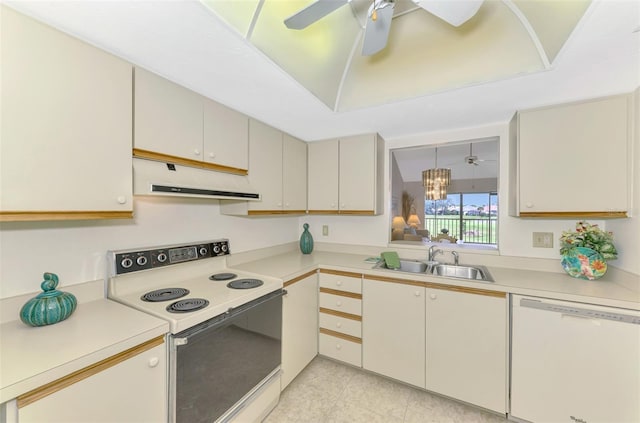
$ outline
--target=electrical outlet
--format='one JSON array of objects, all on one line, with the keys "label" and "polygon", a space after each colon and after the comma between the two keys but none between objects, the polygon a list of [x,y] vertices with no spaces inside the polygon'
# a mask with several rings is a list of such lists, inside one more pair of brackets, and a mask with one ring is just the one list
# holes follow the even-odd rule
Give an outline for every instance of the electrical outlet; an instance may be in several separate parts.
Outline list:
[{"label": "electrical outlet", "polygon": [[322,228],[322,235],[324,236],[328,236],[329,232],[329,228],[328,225],[323,225]]},{"label": "electrical outlet", "polygon": [[553,232],[533,232],[532,242],[532,246],[538,248],[553,248]]}]

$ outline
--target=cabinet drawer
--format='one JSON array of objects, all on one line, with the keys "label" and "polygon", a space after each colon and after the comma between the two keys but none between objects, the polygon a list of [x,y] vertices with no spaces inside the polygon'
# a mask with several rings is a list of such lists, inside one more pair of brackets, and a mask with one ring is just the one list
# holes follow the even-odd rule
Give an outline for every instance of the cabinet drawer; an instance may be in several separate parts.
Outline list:
[{"label": "cabinet drawer", "polygon": [[319,354],[342,361],[360,367],[362,362],[361,357],[361,344],[321,333],[319,335]]},{"label": "cabinet drawer", "polygon": [[339,290],[355,293],[362,293],[362,289],[361,278],[340,275],[328,274],[320,273],[320,287],[321,287]]},{"label": "cabinet drawer", "polygon": [[321,307],[356,315],[361,316],[361,301],[362,300],[358,299],[320,292],[319,301],[319,306]]},{"label": "cabinet drawer", "polygon": [[319,317],[319,327],[339,332],[360,338],[362,335],[362,326],[361,322],[346,318],[320,312]]}]

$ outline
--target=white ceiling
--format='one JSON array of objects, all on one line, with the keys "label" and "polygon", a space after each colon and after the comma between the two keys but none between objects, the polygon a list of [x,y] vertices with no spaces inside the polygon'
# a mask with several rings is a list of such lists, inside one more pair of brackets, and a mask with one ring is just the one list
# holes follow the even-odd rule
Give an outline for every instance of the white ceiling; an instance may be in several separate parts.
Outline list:
[{"label": "white ceiling", "polygon": [[387,139],[420,133],[508,121],[516,110],[556,103],[631,91],[640,85],[640,2],[636,0],[595,0],[555,60],[551,70],[490,83],[481,84],[378,106],[346,112],[334,112],[273,63],[198,1],[5,1],[5,4],[81,38],[115,54],[275,127],[307,141],[360,133],[378,132]]}]

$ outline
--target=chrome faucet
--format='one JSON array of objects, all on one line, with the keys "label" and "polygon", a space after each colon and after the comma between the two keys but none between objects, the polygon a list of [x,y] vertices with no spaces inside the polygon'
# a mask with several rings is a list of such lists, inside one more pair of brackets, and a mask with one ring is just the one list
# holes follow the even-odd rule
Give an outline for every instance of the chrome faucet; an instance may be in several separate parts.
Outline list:
[{"label": "chrome faucet", "polygon": [[437,247],[434,245],[430,247],[428,251],[428,261],[434,261],[434,257],[438,254],[443,254],[443,251],[440,249],[433,250]]},{"label": "chrome faucet", "polygon": [[451,251],[452,256],[453,254],[454,260],[454,265],[458,266],[459,264],[459,254],[455,251]]}]

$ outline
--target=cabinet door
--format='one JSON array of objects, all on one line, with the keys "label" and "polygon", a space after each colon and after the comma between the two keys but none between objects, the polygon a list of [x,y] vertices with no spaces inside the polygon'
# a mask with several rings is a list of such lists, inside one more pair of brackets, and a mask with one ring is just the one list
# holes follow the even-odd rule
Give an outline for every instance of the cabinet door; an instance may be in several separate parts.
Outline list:
[{"label": "cabinet door", "polygon": [[629,105],[630,97],[625,95],[523,112],[519,114],[518,164],[519,168],[519,202],[520,215],[533,212],[583,212],[624,212],[628,210],[627,204],[630,176],[628,161],[630,133]]},{"label": "cabinet door", "polygon": [[263,123],[251,119],[249,130],[250,137],[249,168],[249,177],[251,184],[261,195],[261,201],[253,201],[248,204],[250,210],[270,211],[277,210],[282,210],[282,173],[283,169],[282,154],[282,132]]},{"label": "cabinet door", "polygon": [[424,287],[397,283],[371,280],[365,278],[363,285],[363,368],[423,388],[425,387],[425,304]]},{"label": "cabinet door", "polygon": [[204,161],[236,169],[248,170],[248,169],[249,117],[209,99],[203,99],[203,119]]},{"label": "cabinet door", "polygon": [[285,283],[287,293],[283,298],[282,372],[281,386],[283,390],[304,368],[318,354],[318,297],[317,274],[313,274],[291,284]]},{"label": "cabinet door", "polygon": [[426,389],[489,409],[502,413],[506,412],[507,324],[507,312],[506,297],[504,293],[492,296],[427,288],[426,328]]},{"label": "cabinet door", "polygon": [[203,98],[198,94],[146,70],[141,68],[135,68],[135,123],[134,144],[135,148],[198,161],[203,161]]},{"label": "cabinet door", "polygon": [[283,134],[283,207],[285,212],[295,212],[304,213],[307,208],[307,147],[306,143],[287,134]]},{"label": "cabinet door", "polygon": [[128,63],[65,34],[22,15],[6,7],[2,7],[1,19],[2,61],[0,151],[0,205],[3,220],[24,220],[20,215],[5,219],[6,212],[22,211],[43,213],[43,221],[50,217],[45,212],[53,212],[60,218],[66,212],[88,212],[83,218],[100,217],[98,211],[111,211],[111,217],[131,217],[132,207],[131,135],[132,129],[132,66]]},{"label": "cabinet door", "polygon": [[376,198],[375,194],[376,180],[376,150],[375,135],[363,135],[340,139],[339,154],[339,211],[370,211],[375,214],[375,206]]},{"label": "cabinet door", "polygon": [[20,423],[53,422],[51,421],[70,423],[102,422],[107,423],[112,422],[151,423],[167,421],[166,349],[164,343],[132,357],[114,366],[81,380],[25,406],[21,407],[18,398],[18,413]]},{"label": "cabinet door", "polygon": [[339,170],[338,161],[338,140],[327,140],[329,141],[312,142],[308,144],[308,205],[309,213],[338,213],[338,174]]}]

